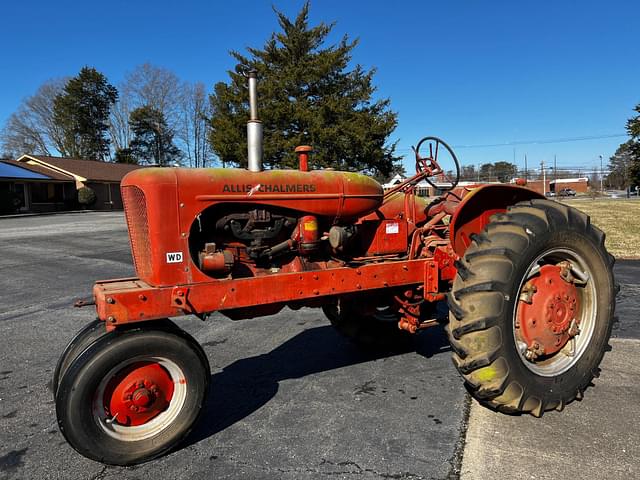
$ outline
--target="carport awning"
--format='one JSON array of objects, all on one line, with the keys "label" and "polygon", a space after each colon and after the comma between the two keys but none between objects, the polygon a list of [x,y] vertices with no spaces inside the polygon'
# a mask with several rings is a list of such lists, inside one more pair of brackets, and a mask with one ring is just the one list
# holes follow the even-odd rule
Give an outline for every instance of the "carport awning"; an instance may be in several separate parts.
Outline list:
[{"label": "carport awning", "polygon": [[0,161],[0,179],[13,179],[36,180],[52,180],[51,178],[43,174],[38,173],[19,167],[5,163]]}]

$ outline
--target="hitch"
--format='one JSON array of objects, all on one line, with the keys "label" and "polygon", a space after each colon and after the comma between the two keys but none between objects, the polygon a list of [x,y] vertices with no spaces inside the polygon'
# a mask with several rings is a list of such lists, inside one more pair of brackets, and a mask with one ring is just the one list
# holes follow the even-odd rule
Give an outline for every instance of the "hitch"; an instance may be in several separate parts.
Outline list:
[{"label": "hitch", "polygon": [[80,299],[76,301],[73,305],[75,308],[79,308],[96,304],[94,298],[89,298],[85,299]]}]

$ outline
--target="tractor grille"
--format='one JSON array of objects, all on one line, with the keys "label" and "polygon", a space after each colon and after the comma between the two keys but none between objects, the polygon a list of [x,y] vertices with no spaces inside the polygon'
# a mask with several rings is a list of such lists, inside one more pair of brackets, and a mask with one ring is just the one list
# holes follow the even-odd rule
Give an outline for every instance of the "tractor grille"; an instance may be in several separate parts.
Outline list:
[{"label": "tractor grille", "polygon": [[146,204],[144,193],[141,189],[135,186],[123,186],[121,189],[132,252],[135,268],[138,276],[143,279],[148,278],[151,274],[151,253],[150,249],[148,224]]}]

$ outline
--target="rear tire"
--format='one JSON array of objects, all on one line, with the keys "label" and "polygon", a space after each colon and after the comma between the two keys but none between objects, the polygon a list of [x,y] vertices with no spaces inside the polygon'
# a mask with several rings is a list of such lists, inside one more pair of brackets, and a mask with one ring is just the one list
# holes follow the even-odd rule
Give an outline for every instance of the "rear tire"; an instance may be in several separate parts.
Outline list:
[{"label": "rear tire", "polygon": [[177,445],[188,435],[197,419],[205,402],[210,376],[209,364],[202,349],[193,338],[181,330],[168,331],[140,328],[111,332],[99,338],[73,360],[61,378],[56,397],[56,411],[60,430],[72,447],[84,456],[103,463],[115,465],[132,465],[148,461],[165,453]]},{"label": "rear tire", "polygon": [[412,335],[408,331],[398,329],[399,314],[392,305],[381,306],[376,313],[369,315],[362,314],[353,301],[339,300],[335,303],[322,306],[323,311],[333,326],[341,335],[360,348],[371,351],[389,349],[398,349],[405,348],[411,344]]},{"label": "rear tire", "polygon": [[[483,231],[474,237],[462,260],[457,263],[458,272],[449,298],[450,320],[447,330],[453,351],[454,364],[462,375],[472,395],[484,405],[506,413],[530,413],[539,417],[545,410],[560,409],[575,399],[580,399],[584,391],[599,372],[599,365],[607,348],[613,322],[616,294],[612,270],[614,259],[604,248],[604,233],[590,224],[588,215],[553,201],[533,200],[509,208],[506,214],[495,214]],[[566,281],[556,276],[564,262],[569,262],[576,274],[587,278],[586,282]],[[562,298],[553,289],[564,288],[568,294]],[[528,305],[538,305],[541,315],[532,311]],[[545,343],[537,338],[556,339]]]}]

